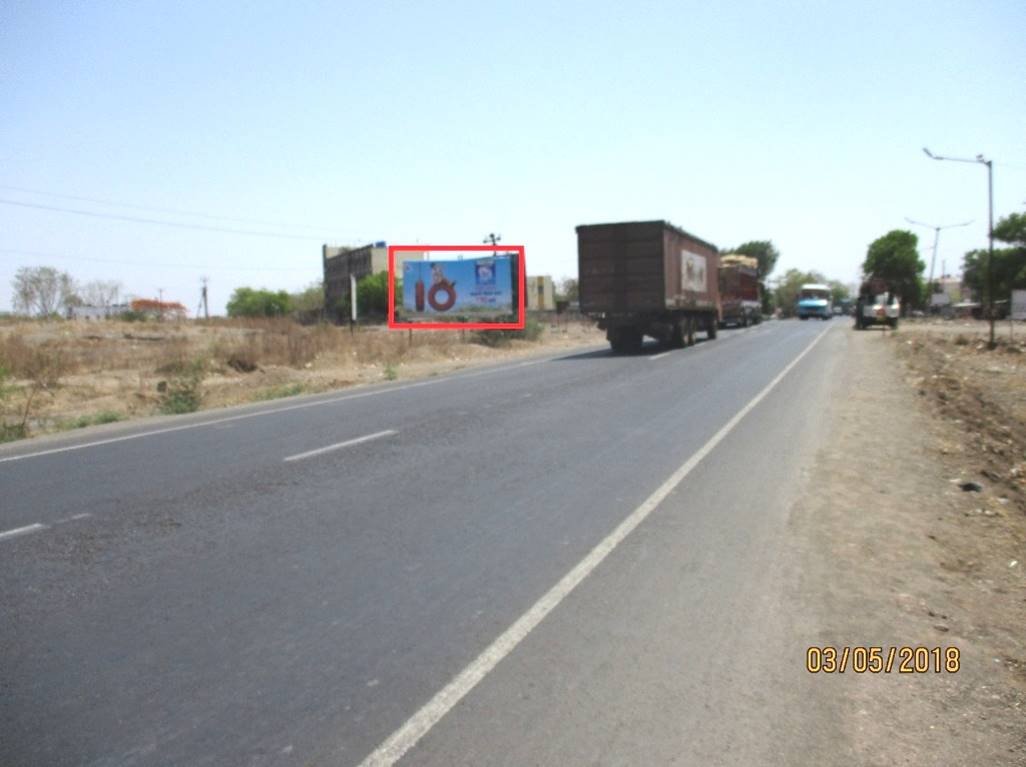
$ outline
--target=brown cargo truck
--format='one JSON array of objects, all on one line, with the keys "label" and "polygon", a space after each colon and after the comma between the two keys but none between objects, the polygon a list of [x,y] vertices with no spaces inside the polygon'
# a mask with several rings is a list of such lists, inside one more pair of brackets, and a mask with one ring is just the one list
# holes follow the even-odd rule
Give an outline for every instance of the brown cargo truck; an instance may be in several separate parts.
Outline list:
[{"label": "brown cargo truck", "polygon": [[735,254],[720,255],[719,274],[720,306],[720,326],[733,325],[746,327],[750,324],[758,324],[762,321],[760,292],[758,276],[758,262],[756,258]]},{"label": "brown cargo truck", "polygon": [[695,332],[704,331],[709,339],[716,338],[719,308],[718,274],[719,258],[716,247],[662,220],[578,226],[579,296],[581,312],[597,320],[615,352],[639,351],[646,334],[668,345],[679,347],[694,343]]}]

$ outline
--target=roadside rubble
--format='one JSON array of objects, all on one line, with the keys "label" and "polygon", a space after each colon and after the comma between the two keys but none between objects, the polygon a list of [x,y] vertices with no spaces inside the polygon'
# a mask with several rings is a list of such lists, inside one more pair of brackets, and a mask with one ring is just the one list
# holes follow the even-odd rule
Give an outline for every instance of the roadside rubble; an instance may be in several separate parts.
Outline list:
[{"label": "roadside rubble", "polygon": [[1026,328],[1019,328],[1018,337],[998,333],[996,350],[987,349],[984,323],[964,324],[908,323],[900,333],[889,336],[910,371],[906,380],[929,402],[935,413],[958,429],[959,438],[941,446],[941,454],[961,458],[964,464],[960,487],[971,492],[983,492],[985,479],[990,488],[1006,499],[1005,504],[1026,514],[1026,353]]}]

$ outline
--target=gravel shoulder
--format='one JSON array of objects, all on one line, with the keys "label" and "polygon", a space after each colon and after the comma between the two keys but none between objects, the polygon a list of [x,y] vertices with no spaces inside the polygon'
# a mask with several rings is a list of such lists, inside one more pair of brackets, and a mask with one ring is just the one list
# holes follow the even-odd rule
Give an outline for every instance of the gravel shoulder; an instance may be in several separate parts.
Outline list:
[{"label": "gravel shoulder", "polygon": [[[790,527],[800,574],[794,585],[803,614],[798,631],[816,645],[959,647],[961,667],[955,674],[845,674],[846,685],[829,680],[847,699],[847,731],[861,764],[1026,764],[1026,516],[1018,467],[1026,454],[1026,433],[1006,388],[1021,385],[1022,373],[980,375],[978,370],[1005,364],[1017,354],[996,352],[981,364],[974,343],[955,342],[957,335],[909,326],[897,333],[844,331],[847,348],[846,379],[837,383],[836,404],[825,415],[828,436],[808,474],[806,488],[791,513]],[[966,482],[979,483],[980,492],[960,489]]]}]

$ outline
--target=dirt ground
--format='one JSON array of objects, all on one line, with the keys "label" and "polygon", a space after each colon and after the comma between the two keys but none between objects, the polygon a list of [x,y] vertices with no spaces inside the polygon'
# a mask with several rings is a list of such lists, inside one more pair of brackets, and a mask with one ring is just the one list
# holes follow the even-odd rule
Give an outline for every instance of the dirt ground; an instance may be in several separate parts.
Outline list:
[{"label": "dirt ground", "polygon": [[[904,323],[898,332],[845,330],[848,353],[828,431],[831,436],[809,473],[808,488],[790,520],[801,566],[801,591],[822,645],[958,647],[962,661],[958,673],[848,675],[838,684],[850,712],[850,735],[861,765],[1026,764],[1026,498],[1023,479],[1026,472],[1026,374],[1022,347],[1006,344],[992,352],[979,344],[982,324]],[[1015,328],[1026,341],[1026,327]]]},{"label": "dirt ground", "polygon": [[416,379],[511,358],[604,343],[604,335],[589,322],[543,322],[541,337],[533,341],[514,339],[498,347],[477,343],[473,332],[425,331],[412,334],[380,327],[361,328],[352,333],[346,328],[330,326],[307,328],[284,321],[224,321],[167,323],[85,322],[23,322],[0,325],[0,363],[14,375],[8,381],[3,415],[7,423],[19,420],[34,383],[37,388],[27,425],[29,437],[112,420],[123,420],[156,414],[161,411],[163,390],[190,364],[199,363],[202,369],[200,410],[394,380]]}]

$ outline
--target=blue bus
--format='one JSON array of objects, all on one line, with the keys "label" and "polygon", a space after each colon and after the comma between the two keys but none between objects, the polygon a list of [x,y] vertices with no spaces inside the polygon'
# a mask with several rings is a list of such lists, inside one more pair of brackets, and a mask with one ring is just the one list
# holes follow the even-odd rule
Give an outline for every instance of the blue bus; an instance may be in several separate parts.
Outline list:
[{"label": "blue bus", "polygon": [[802,321],[811,318],[830,319],[833,313],[832,304],[832,292],[829,286],[821,284],[810,283],[801,286],[798,298],[797,309],[798,316]]}]

